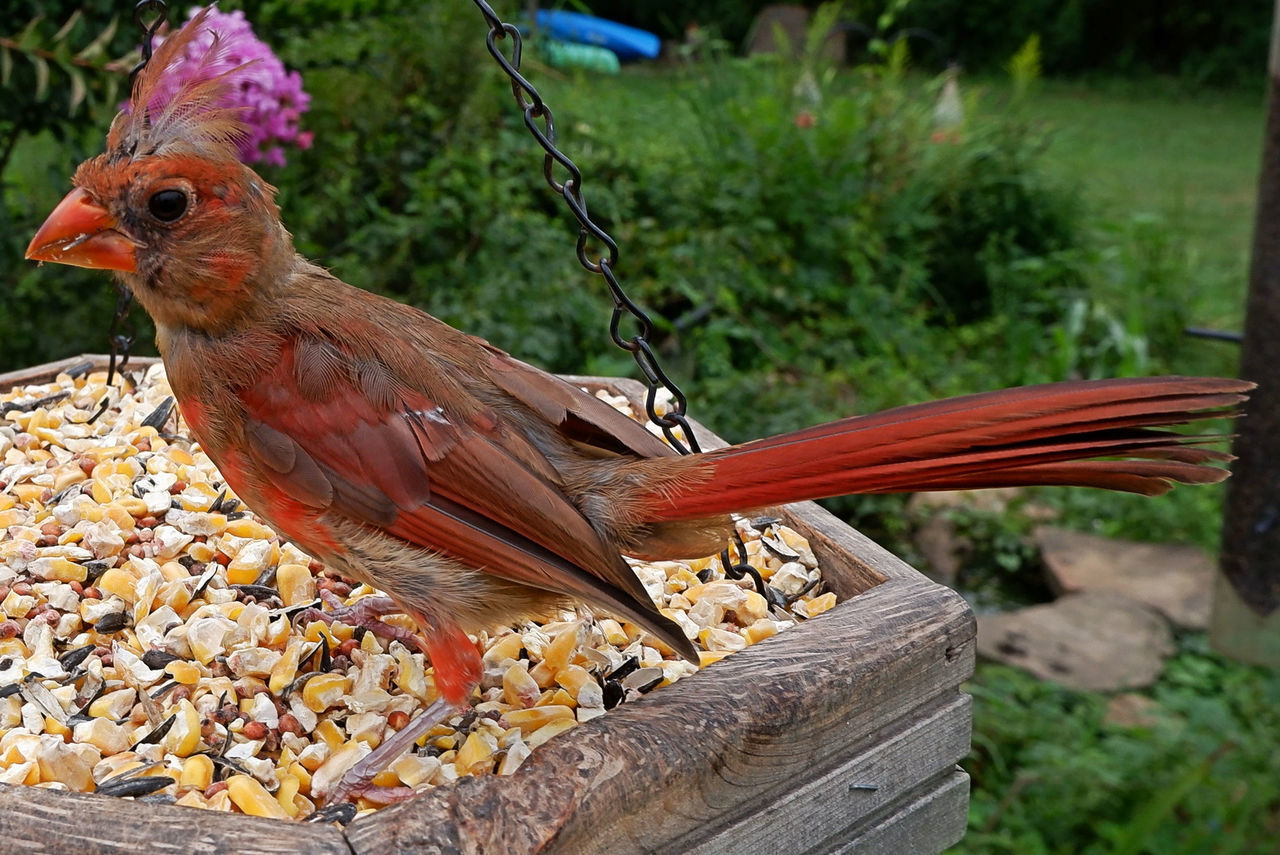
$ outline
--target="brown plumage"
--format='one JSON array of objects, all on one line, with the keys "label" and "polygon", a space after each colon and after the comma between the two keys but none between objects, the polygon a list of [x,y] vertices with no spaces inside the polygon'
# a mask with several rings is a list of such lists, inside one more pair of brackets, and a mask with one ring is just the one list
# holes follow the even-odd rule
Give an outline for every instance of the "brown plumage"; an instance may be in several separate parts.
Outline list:
[{"label": "brown plumage", "polygon": [[236,115],[218,106],[224,77],[189,86],[162,100],[165,68],[204,19],[200,15],[161,47],[135,89],[135,110],[113,122],[106,152],[77,169],[73,190],[34,237],[27,257],[115,270],[153,319],[172,388],[194,435],[241,498],[285,535],[328,564],[387,591],[419,625],[446,702],[462,703],[480,678],[479,657],[463,633],[574,601],[586,602],[640,623],[685,657],[697,658],[683,632],[659,614],[621,554],[673,559],[717,550],[732,527],[728,512],[835,494],[1066,483],[1158,494],[1173,482],[1206,483],[1227,475],[1209,464],[1227,457],[1160,427],[1223,413],[1242,401],[1251,384],[1229,379],[1162,378],[1054,384],[939,401],[837,422],[702,455],[679,458],[645,430],[594,397],[416,309],[353,288],[296,254],[273,201],[274,189],[235,158]]}]

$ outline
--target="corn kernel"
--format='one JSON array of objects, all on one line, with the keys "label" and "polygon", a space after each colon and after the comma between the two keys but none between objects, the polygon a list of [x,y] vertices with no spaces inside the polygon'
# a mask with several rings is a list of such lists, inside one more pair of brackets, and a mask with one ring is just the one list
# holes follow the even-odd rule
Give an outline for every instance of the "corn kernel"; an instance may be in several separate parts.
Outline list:
[{"label": "corn kernel", "polygon": [[59,736],[66,740],[70,737],[71,731],[66,725],[49,716],[45,716],[44,721],[44,733]]},{"label": "corn kernel", "polygon": [[55,494],[60,493],[74,484],[82,482],[88,477],[84,471],[77,465],[73,463],[60,469],[55,476],[52,489]]},{"label": "corn kernel", "polygon": [[132,604],[138,599],[136,588],[138,580],[126,567],[113,567],[105,571],[99,579],[96,586],[105,593],[117,595],[127,603]]},{"label": "corn kernel", "polygon": [[37,501],[46,488],[39,485],[28,483],[16,484],[10,488],[20,502],[30,505]]},{"label": "corn kernel", "polygon": [[465,774],[480,771],[480,767],[487,763],[492,764],[493,747],[476,731],[472,731],[454,759],[455,766],[460,774]]},{"label": "corn kernel", "polygon": [[584,684],[595,682],[591,674],[584,668],[578,665],[568,665],[556,675],[555,680],[562,687],[576,700],[580,689]]},{"label": "corn kernel", "polygon": [[72,582],[70,581],[83,582],[87,579],[87,568],[62,557],[56,557],[51,559],[45,559],[41,564],[41,578],[49,581]]},{"label": "corn kernel", "polygon": [[132,708],[137,699],[137,692],[131,688],[123,688],[102,694],[89,705],[88,715],[92,717],[103,717],[113,719],[120,719],[127,715]]},{"label": "corn kernel", "polygon": [[189,661],[179,659],[170,662],[166,665],[164,670],[177,682],[184,685],[197,685],[202,672],[200,668],[195,664]]},{"label": "corn kernel", "polygon": [[299,761],[295,761],[288,766],[288,774],[298,780],[299,784],[299,791],[304,794],[309,794],[311,783],[311,772]]},{"label": "corn kernel", "polygon": [[318,723],[313,733],[326,743],[329,747],[331,751],[336,751],[344,745],[345,741],[345,735],[339,727],[330,719],[324,719]]},{"label": "corn kernel", "polygon": [[200,741],[200,715],[190,700],[184,698],[179,701],[174,723],[163,738],[161,743],[168,752],[184,758],[194,752]]},{"label": "corn kernel", "polygon": [[312,712],[321,713],[339,702],[350,690],[350,680],[345,675],[336,673],[322,673],[310,678],[304,686],[302,694],[303,702]]},{"label": "corn kernel", "polygon": [[113,521],[121,530],[128,531],[133,530],[136,526],[136,520],[127,510],[120,505],[114,502],[105,506],[104,515]]},{"label": "corn kernel", "polygon": [[233,775],[227,779],[227,792],[232,802],[244,813],[248,815],[284,819],[291,818],[277,800],[255,779],[246,775]]},{"label": "corn kernel", "polygon": [[485,653],[484,658],[486,664],[497,664],[509,659],[518,659],[520,652],[523,647],[523,639],[519,633],[509,633],[495,641]]},{"label": "corn kernel", "polygon": [[745,635],[750,645],[777,634],[777,627],[774,621],[765,618],[758,620],[746,628]]},{"label": "corn kernel", "polygon": [[168,449],[168,455],[173,461],[182,465],[193,465],[195,462],[194,458],[187,450],[175,446]]},{"label": "corn kernel", "polygon": [[273,531],[260,523],[247,517],[244,517],[227,522],[226,533],[236,536],[264,540],[269,540],[275,536]]},{"label": "corn kernel", "polygon": [[561,631],[544,650],[543,663],[554,672],[559,673],[569,662],[571,656],[579,641],[580,622],[575,624]]},{"label": "corn kernel", "polygon": [[573,709],[564,705],[546,705],[520,710],[513,710],[506,713],[502,716],[503,722],[509,727],[519,728],[523,734],[527,737],[535,731],[552,722],[559,721],[576,721]]},{"label": "corn kernel", "polygon": [[282,810],[291,817],[297,817],[298,807],[294,800],[300,789],[300,780],[292,774],[278,774],[279,785],[275,797]]},{"label": "corn kernel", "polygon": [[606,641],[611,645],[623,647],[629,643],[629,640],[621,625],[617,620],[610,618],[606,618],[599,621],[598,625],[604,635]]},{"label": "corn kernel", "polygon": [[184,759],[178,783],[181,788],[189,788],[204,790],[211,784],[214,768],[211,758],[205,754],[194,754]]},{"label": "corn kernel", "polygon": [[555,736],[575,726],[577,722],[575,718],[559,719],[552,721],[537,729],[525,738],[526,745],[531,749],[536,748]]},{"label": "corn kernel", "polygon": [[827,592],[803,604],[802,608],[809,617],[814,617],[828,611],[836,605],[836,596],[834,592]]},{"label": "corn kernel", "polygon": [[276,573],[276,587],[280,591],[282,600],[286,608],[314,601],[316,597],[316,587],[314,577],[308,567],[300,564],[288,563],[280,566]]},{"label": "corn kernel", "polygon": [[512,707],[521,708],[531,707],[536,704],[541,694],[537,682],[530,676],[525,661],[519,661],[504,672],[502,684],[503,688],[504,698]]},{"label": "corn kernel", "polygon": [[126,496],[117,500],[116,504],[132,516],[136,518],[144,517],[148,515],[148,511],[145,503],[142,499],[132,496]]},{"label": "corn kernel", "polygon": [[396,787],[402,785],[399,777],[394,771],[387,769],[375,775],[372,781],[372,785],[380,787]]}]

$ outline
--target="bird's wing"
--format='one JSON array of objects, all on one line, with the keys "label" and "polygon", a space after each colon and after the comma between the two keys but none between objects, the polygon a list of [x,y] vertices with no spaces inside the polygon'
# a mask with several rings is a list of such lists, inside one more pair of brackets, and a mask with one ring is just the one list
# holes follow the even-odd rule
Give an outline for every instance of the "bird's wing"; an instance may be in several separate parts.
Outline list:
[{"label": "bird's wing", "polygon": [[512,397],[539,414],[569,440],[600,452],[647,457],[673,456],[676,452],[637,422],[603,401],[558,377],[529,365],[486,343],[482,343],[491,356],[489,375],[492,381]]},{"label": "bird's wing", "polygon": [[602,605],[654,628],[657,613],[639,581],[616,552],[608,548],[579,509],[557,488],[555,468],[502,415],[469,397],[447,410],[421,389],[413,389],[381,361],[355,358],[331,341],[299,334],[283,343],[278,360],[254,384],[239,393],[247,416],[245,431],[255,464],[297,501],[379,529],[412,544],[441,552],[467,565],[522,584]]}]

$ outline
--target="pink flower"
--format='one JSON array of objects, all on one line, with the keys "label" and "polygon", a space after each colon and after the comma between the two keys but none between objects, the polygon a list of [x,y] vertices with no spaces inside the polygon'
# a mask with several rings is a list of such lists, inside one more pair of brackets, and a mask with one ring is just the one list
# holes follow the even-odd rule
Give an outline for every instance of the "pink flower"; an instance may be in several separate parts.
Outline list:
[{"label": "pink flower", "polygon": [[[267,44],[258,39],[241,11],[221,12],[212,8],[203,28],[164,72],[164,83],[154,92],[151,102],[153,109],[170,101],[185,82],[193,78],[208,79],[231,71],[228,101],[224,106],[241,107],[247,135],[240,141],[240,158],[247,163],[262,161],[276,165],[285,164],[284,145],[291,144],[303,149],[311,146],[313,134],[298,130],[299,118],[309,108],[310,97],[303,89],[299,72],[289,72]],[[192,8],[189,17],[194,17],[200,9]],[[156,38],[157,48],[163,39]]]}]

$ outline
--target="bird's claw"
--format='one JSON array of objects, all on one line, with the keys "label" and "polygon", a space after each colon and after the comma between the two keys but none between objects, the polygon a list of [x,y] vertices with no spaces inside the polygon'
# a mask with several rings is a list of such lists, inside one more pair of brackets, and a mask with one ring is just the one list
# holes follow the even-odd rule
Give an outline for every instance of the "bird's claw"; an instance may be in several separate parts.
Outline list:
[{"label": "bird's claw", "polygon": [[315,608],[307,609],[299,613],[298,617],[304,620],[320,620],[326,623],[340,622],[351,626],[362,627],[380,637],[400,642],[412,650],[425,651],[425,647],[416,633],[380,620],[384,615],[404,613],[391,597],[379,596],[364,597],[348,606],[330,592],[321,590],[320,594],[328,607],[327,611]]}]

